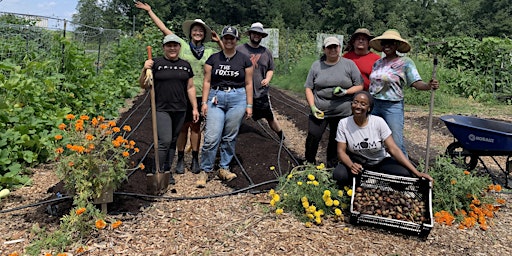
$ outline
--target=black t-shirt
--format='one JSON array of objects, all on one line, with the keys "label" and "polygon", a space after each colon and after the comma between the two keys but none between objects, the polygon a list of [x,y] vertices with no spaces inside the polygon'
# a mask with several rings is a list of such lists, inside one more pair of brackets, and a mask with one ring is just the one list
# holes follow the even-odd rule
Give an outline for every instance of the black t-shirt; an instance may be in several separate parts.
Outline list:
[{"label": "black t-shirt", "polygon": [[187,92],[188,80],[194,76],[191,66],[187,61],[180,59],[172,61],[162,57],[154,58],[154,64],[152,68],[155,88],[155,98],[157,111],[186,111],[188,97]]},{"label": "black t-shirt", "polygon": [[245,68],[253,66],[249,58],[249,57],[237,51],[232,58],[226,58],[222,51],[211,55],[205,63],[212,66],[211,77],[211,88],[214,88],[218,86],[231,87],[238,88],[245,87]]}]

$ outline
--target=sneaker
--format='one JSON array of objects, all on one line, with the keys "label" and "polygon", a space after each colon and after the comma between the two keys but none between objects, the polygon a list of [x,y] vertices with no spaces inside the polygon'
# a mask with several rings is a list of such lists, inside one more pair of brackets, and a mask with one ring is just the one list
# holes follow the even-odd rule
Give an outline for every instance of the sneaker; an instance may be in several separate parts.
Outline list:
[{"label": "sneaker", "polygon": [[199,188],[203,188],[205,187],[208,180],[208,174],[206,172],[202,171],[200,171],[199,175],[198,173],[198,178],[196,182],[196,186]]},{"label": "sneaker", "polygon": [[218,176],[219,178],[228,182],[232,180],[238,176],[236,174],[231,172],[227,169],[220,168],[218,172]]}]

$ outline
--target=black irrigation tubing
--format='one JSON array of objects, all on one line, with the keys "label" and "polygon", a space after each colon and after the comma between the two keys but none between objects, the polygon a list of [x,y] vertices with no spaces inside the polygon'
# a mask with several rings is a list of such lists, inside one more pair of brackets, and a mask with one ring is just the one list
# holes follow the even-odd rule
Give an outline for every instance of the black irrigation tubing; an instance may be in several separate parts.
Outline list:
[{"label": "black irrigation tubing", "polygon": [[250,190],[254,188],[273,183],[276,183],[280,181],[278,179],[274,179],[256,184],[240,189],[229,192],[204,196],[188,197],[173,197],[153,195],[133,193],[123,192],[114,192],[114,195],[120,195],[138,197],[150,198],[159,199],[164,199],[172,201],[189,200],[196,200],[216,198],[221,197],[234,195],[243,192]]},{"label": "black irrigation tubing", "polygon": [[135,107],[123,122],[121,125],[118,126],[123,126],[131,117],[145,102],[148,98],[150,94],[149,95],[149,90],[144,94],[146,94],[144,99],[139,105]]},{"label": "black irrigation tubing", "polygon": [[290,157],[295,163],[297,165],[299,165],[299,162],[290,151],[284,144],[284,142],[283,138],[277,138],[279,139],[274,138],[267,128],[262,124],[260,120],[257,121],[257,122],[261,129],[276,142],[279,144],[279,149],[277,163],[278,161],[278,167],[279,173],[282,177],[282,170],[280,165],[280,161],[282,149],[284,149]]},{"label": "black irrigation tubing", "polygon": [[8,209],[0,211],[0,214],[19,210],[27,208],[32,207],[38,206],[44,204],[56,202],[69,199],[72,199],[72,196],[64,196],[62,197],[56,198],[48,200],[30,204],[18,207]]},{"label": "black irrigation tubing", "polygon": [[[293,109],[298,111],[308,117],[309,113],[302,110],[297,107],[295,107],[290,104],[286,102],[285,101],[285,100],[289,102],[296,103],[296,102],[291,100],[288,98],[282,97],[282,99],[279,99],[279,97],[272,96],[271,99],[274,100],[274,99]],[[304,105],[300,104],[301,107],[304,108]],[[297,103],[296,105],[298,105]]]}]

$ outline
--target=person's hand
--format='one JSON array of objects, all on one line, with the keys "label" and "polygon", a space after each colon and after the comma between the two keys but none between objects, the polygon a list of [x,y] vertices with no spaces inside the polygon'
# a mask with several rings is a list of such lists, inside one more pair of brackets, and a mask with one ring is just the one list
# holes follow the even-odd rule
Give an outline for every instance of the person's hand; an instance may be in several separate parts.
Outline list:
[{"label": "person's hand", "polygon": [[246,107],[246,119],[248,119],[252,118],[253,112],[253,111],[252,107]]},{"label": "person's hand", "polygon": [[264,87],[268,86],[269,84],[269,79],[264,79],[261,81],[261,85]]},{"label": "person's hand", "polygon": [[363,166],[361,164],[353,162],[351,166],[350,167],[350,171],[355,175],[356,175],[360,174],[363,170]]},{"label": "person's hand", "polygon": [[197,109],[193,109],[192,114],[193,119],[193,123],[197,123],[199,119],[199,113]]},{"label": "person's hand", "polygon": [[140,2],[141,1],[136,1],[135,3],[135,7],[148,11],[148,12],[151,11],[151,6],[149,4]]},{"label": "person's hand", "polygon": [[427,173],[419,172],[419,174],[417,176],[420,178],[424,178],[432,182],[433,183],[434,181],[432,177],[428,174]]},{"label": "person's hand", "polygon": [[215,42],[219,42],[220,41],[220,37],[219,36],[216,32],[212,30],[211,32],[212,36],[212,37],[211,41]]},{"label": "person's hand", "polygon": [[208,105],[206,102],[205,104],[201,104],[201,111],[202,115],[206,118],[208,110]]},{"label": "person's hand", "polygon": [[429,81],[428,85],[430,89],[437,90],[439,87],[439,82],[435,79],[433,79]]},{"label": "person's hand", "polygon": [[149,59],[145,61],[144,65],[144,69],[151,69],[154,63],[155,62],[151,59]]},{"label": "person's hand", "polygon": [[346,91],[348,90],[342,88],[339,86],[338,86],[334,88],[333,93],[336,96],[340,97],[346,95]]},{"label": "person's hand", "polygon": [[311,108],[312,114],[316,117],[314,118],[320,119],[324,119],[324,112],[323,112],[320,110],[314,105],[312,105]]}]

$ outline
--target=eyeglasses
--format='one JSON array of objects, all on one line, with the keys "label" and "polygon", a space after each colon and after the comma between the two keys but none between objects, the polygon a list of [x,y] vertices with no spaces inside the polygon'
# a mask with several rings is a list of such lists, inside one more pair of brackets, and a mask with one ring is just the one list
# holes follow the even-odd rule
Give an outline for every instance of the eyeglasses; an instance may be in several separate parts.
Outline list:
[{"label": "eyeglasses", "polygon": [[365,102],[360,102],[356,100],[353,100],[351,104],[356,106],[359,105],[362,107],[366,107],[369,105]]},{"label": "eyeglasses", "polygon": [[388,40],[381,40],[380,43],[381,46],[388,45],[393,45],[397,42],[395,40],[391,40],[387,39]]}]

